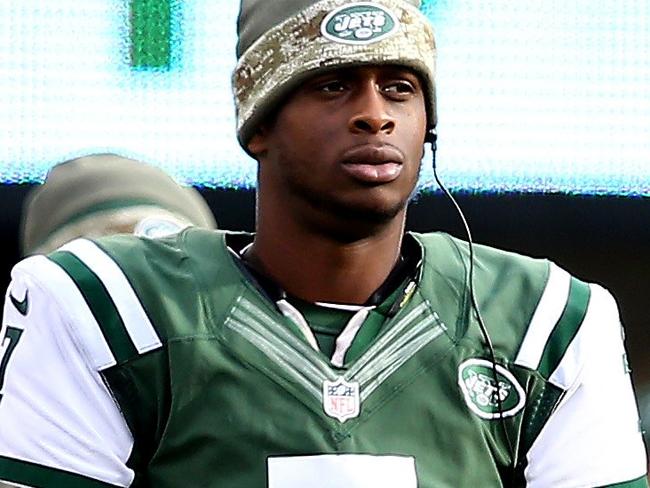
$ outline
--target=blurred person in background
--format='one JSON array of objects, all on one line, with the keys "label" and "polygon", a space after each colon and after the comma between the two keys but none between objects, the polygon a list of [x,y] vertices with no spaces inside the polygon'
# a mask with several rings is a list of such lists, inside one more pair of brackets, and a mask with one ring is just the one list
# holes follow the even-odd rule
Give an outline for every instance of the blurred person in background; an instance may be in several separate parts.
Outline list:
[{"label": "blurred person in background", "polygon": [[206,202],[194,188],[181,186],[162,170],[151,165],[112,154],[96,154],[73,159],[54,166],[49,172],[43,185],[38,186],[28,194],[21,220],[20,233],[21,252],[23,256],[51,252],[68,242],[79,237],[96,238],[108,235],[126,233],[155,238],[176,233],[190,225],[210,229],[216,228],[215,219]]}]

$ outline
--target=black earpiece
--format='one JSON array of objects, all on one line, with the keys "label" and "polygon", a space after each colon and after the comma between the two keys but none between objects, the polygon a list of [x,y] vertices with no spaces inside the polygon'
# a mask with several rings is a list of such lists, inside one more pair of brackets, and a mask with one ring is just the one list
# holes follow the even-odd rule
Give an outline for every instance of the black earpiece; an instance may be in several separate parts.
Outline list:
[{"label": "black earpiece", "polygon": [[425,136],[425,143],[429,143],[433,145],[435,145],[435,144],[437,140],[437,134],[435,128],[430,128],[427,132]]},{"label": "black earpiece", "polygon": [[431,145],[432,157],[432,165],[435,173],[436,166],[436,162],[437,140],[437,133],[435,128],[430,128],[427,132],[425,136],[425,143],[429,143]]}]

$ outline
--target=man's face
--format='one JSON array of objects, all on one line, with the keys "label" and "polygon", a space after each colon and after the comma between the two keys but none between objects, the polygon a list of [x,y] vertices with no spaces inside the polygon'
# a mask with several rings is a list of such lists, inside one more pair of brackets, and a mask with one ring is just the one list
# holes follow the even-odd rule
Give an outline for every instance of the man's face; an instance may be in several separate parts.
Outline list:
[{"label": "man's face", "polygon": [[404,210],[417,182],[427,121],[423,87],[417,75],[405,68],[393,66],[371,66],[340,69],[314,77],[302,85],[286,100],[272,121],[264,126],[251,140],[249,148],[260,162],[260,192],[276,192],[293,210],[296,206],[348,220],[376,224],[392,220]]}]

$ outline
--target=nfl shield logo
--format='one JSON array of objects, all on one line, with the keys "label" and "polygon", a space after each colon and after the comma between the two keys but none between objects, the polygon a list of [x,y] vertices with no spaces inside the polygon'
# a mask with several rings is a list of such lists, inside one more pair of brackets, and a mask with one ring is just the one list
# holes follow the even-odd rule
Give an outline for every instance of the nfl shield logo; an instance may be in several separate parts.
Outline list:
[{"label": "nfl shield logo", "polygon": [[353,382],[349,383],[342,378],[338,378],[335,382],[325,380],[323,384],[323,407],[326,414],[331,417],[337,419],[342,423],[351,418],[358,417],[360,410],[360,405],[359,386],[358,382]]}]

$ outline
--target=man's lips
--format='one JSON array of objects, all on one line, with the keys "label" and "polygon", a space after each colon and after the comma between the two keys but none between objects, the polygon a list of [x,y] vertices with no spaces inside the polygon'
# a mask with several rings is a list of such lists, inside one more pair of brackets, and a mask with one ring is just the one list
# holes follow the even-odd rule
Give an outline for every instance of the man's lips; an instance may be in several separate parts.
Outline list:
[{"label": "man's lips", "polygon": [[404,157],[401,151],[394,146],[381,144],[377,145],[368,144],[353,147],[344,153],[342,159],[342,167],[353,178],[366,183],[377,184],[390,182],[396,179],[400,175],[403,165]]}]

